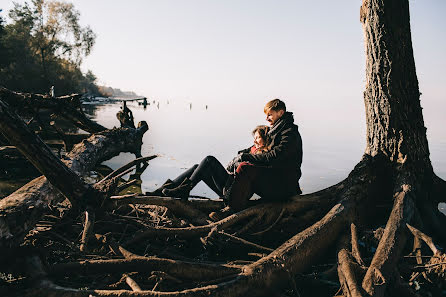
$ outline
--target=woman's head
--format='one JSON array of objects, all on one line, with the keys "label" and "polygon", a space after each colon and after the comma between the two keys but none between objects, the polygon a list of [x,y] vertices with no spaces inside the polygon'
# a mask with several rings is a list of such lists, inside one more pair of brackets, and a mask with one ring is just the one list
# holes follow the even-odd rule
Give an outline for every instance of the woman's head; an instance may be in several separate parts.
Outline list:
[{"label": "woman's head", "polygon": [[256,147],[257,148],[267,148],[268,144],[268,135],[269,127],[264,125],[258,125],[252,132],[252,134],[254,138],[254,144]]}]

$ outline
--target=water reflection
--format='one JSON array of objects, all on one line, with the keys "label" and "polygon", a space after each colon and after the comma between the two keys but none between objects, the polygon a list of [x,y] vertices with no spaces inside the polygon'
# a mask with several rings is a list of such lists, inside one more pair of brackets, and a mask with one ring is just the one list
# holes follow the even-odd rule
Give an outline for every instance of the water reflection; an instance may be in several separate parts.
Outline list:
[{"label": "water reflection", "polygon": [[[238,150],[249,147],[252,143],[251,131],[257,124],[265,124],[262,101],[257,104],[245,103],[241,100],[237,108],[224,102],[214,102],[210,105],[194,102],[194,109],[191,101],[153,100],[151,104],[145,107],[135,102],[127,103],[132,112],[136,123],[143,120],[147,121],[149,128],[143,139],[142,156],[158,154],[158,158],[152,160],[146,170],[138,174],[141,180],[140,189],[144,192],[154,190],[168,178],[176,177],[180,173],[208,155],[213,155],[224,164],[230,161]],[[336,183],[344,179],[361,158],[365,147],[365,128],[356,120],[349,117],[337,118],[336,121],[324,123],[321,118],[315,118],[313,111],[295,109],[295,118],[303,139],[304,158],[302,168],[301,185],[304,193],[309,193]],[[119,111],[119,104],[102,104],[100,105],[84,105],[85,112],[101,124],[109,128],[120,126],[115,114]],[[446,155],[446,143],[429,139],[433,165],[438,175],[446,179],[446,163],[439,157]],[[134,155],[126,152],[104,163],[114,169],[134,160]],[[190,194],[211,197],[217,197],[204,183],[200,183]],[[364,118],[361,114],[356,118]]]}]

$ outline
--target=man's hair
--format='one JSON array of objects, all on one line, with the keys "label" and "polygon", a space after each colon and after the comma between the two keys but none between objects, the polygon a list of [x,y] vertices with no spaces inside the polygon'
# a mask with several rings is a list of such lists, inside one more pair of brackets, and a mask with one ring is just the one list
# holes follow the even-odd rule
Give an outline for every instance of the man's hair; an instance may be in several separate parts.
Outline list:
[{"label": "man's hair", "polygon": [[284,110],[282,111],[286,112],[286,106],[284,102],[279,99],[274,99],[268,102],[267,102],[264,108],[264,113],[266,113],[271,110],[275,111]]}]

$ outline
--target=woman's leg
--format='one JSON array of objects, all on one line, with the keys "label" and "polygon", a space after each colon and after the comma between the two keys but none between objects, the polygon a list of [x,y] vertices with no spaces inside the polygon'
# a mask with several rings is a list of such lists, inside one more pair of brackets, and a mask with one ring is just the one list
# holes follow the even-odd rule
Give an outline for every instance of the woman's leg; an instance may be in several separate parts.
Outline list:
[{"label": "woman's leg", "polygon": [[150,191],[145,193],[146,195],[153,196],[159,196],[163,195],[162,190],[168,188],[166,189],[171,189],[179,186],[185,179],[190,177],[198,166],[198,164],[196,164],[181,174],[173,180],[168,179],[166,182],[155,190],[150,192]]},{"label": "woman's leg", "polygon": [[197,169],[198,165],[197,163],[190,168],[188,169],[173,180],[172,181],[174,187],[175,185],[175,187],[181,184],[186,178],[190,178],[196,169]]},{"label": "woman's leg", "polygon": [[193,187],[197,184],[202,180],[217,194],[221,197],[223,196],[223,189],[227,180],[229,176],[226,170],[223,166],[214,156],[208,156],[202,160],[202,161],[189,178],[191,180]]}]

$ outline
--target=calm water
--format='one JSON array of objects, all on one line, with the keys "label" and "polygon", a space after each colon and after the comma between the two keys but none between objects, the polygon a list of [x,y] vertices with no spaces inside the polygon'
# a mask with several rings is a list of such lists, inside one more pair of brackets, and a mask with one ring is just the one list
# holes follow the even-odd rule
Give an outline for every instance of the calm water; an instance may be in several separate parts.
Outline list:
[{"label": "calm water", "polygon": [[[152,190],[169,178],[175,177],[182,171],[199,162],[207,155],[213,155],[225,165],[233,158],[238,150],[248,147],[252,144],[251,130],[258,124],[266,124],[263,112],[263,102],[237,103],[237,109],[222,102],[209,104],[207,109],[205,103],[171,102],[165,100],[150,104],[146,109],[134,102],[127,104],[135,116],[135,123],[144,120],[148,122],[149,128],[143,139],[142,156],[156,154],[160,156],[153,160],[141,176],[142,183],[141,188],[143,192]],[[320,115],[320,108],[308,106],[298,109],[292,104],[288,104],[288,110],[293,111],[303,139],[304,159],[303,158],[301,185],[304,193],[310,193],[336,183],[345,178],[362,156],[365,146],[365,119],[363,110],[345,109],[328,113],[324,116]],[[431,157],[436,173],[446,179],[446,143],[443,130],[430,129],[428,125],[428,135],[431,152]],[[120,125],[115,115],[119,110],[120,104],[83,105],[88,115],[108,128]],[[122,154],[106,162],[110,168],[115,169],[132,160],[134,156],[127,153]],[[204,183],[200,183],[192,192],[193,195],[202,195],[208,197],[218,197]],[[432,131],[440,131],[432,137]]]}]

